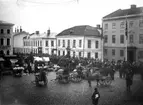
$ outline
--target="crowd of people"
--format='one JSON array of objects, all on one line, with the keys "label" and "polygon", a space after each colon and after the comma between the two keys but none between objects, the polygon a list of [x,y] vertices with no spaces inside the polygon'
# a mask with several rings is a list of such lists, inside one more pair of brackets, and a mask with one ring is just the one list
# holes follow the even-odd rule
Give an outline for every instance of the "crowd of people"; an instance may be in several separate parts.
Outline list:
[{"label": "crowd of people", "polygon": [[[88,76],[90,76],[90,68],[94,67],[96,67],[100,69],[102,68],[104,71],[104,72],[108,70],[104,68],[108,68],[112,71],[109,72],[113,72],[111,76],[113,81],[114,79],[114,75],[117,70],[119,73],[119,77],[126,80],[126,84],[127,90],[128,91],[132,90],[130,88],[133,83],[133,78],[134,74],[140,74],[143,81],[143,62],[139,61],[131,62],[122,60],[118,61],[107,61],[109,60],[102,61],[98,59],[94,59],[73,57],[71,58],[72,57],[59,56],[54,55],[49,57],[50,59],[49,65],[51,65],[55,64],[59,65],[59,66],[64,68],[64,74],[67,75],[67,74],[75,69],[77,69],[77,72],[80,76],[82,73],[80,72],[84,69],[81,67],[84,67],[89,68],[87,75]],[[33,73],[38,72],[38,67],[39,63],[35,61],[34,60],[32,56],[26,57],[20,56],[19,55],[17,64],[24,67],[24,72],[30,74],[28,73]],[[100,97],[100,95],[96,87],[95,90],[92,96],[92,101],[94,105],[97,105]],[[2,69],[4,69],[2,63],[0,66],[0,76],[1,74]],[[91,87],[91,81],[88,79],[89,86]],[[9,63],[7,59],[8,64],[7,62],[6,64],[10,65],[10,61]],[[41,65],[43,65],[42,63]],[[42,76],[41,77],[42,79]]]}]

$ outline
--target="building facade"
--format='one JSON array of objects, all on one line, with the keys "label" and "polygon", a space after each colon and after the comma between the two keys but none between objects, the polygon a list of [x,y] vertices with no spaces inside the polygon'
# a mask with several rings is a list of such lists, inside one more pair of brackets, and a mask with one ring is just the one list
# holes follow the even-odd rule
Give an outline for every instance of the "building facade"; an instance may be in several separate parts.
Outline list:
[{"label": "building facade", "polygon": [[1,51],[6,55],[12,55],[13,53],[13,46],[12,42],[13,28],[14,24],[3,21],[0,21],[0,51]]},{"label": "building facade", "polygon": [[24,31],[23,32],[21,28],[20,27],[20,31],[16,30],[14,35],[13,36],[13,53],[16,54],[23,54],[24,51],[23,46],[24,48],[23,38],[29,35],[30,34]]},{"label": "building facade", "polygon": [[132,6],[128,9],[121,10],[121,9],[118,10],[102,18],[103,25],[103,29],[104,43],[104,59],[113,60],[117,61],[120,60],[127,60],[133,62],[131,61],[136,61],[140,60],[143,61],[143,7],[136,7],[136,5],[130,5]]},{"label": "building facade", "polygon": [[51,33],[49,29],[47,32],[48,33],[41,33],[40,35],[39,31],[37,31],[34,33],[27,36],[23,38],[24,49],[24,53],[26,54],[30,54],[32,52],[34,54],[46,54],[48,55],[55,54],[56,44],[56,33]]},{"label": "building facade", "polygon": [[63,31],[57,35],[57,55],[62,56],[66,55],[69,49],[70,51],[70,56],[73,57],[73,56],[78,57],[82,57],[91,58],[102,59],[102,50],[101,29],[99,25],[98,24],[98,29],[97,27],[93,27],[86,25],[82,25],[84,26],[77,26],[67,29]]}]

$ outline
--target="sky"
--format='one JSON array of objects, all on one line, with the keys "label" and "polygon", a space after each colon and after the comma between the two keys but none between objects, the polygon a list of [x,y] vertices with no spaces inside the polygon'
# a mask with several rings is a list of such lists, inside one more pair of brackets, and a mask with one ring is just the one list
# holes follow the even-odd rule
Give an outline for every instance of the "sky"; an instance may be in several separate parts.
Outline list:
[{"label": "sky", "polygon": [[99,24],[101,25],[102,21],[102,17],[103,17],[117,10],[118,9],[125,9],[130,8],[131,3],[132,4],[136,4],[138,8],[139,7],[143,6],[143,4],[142,0],[0,0],[0,20],[6,21],[15,24],[14,28],[18,26],[22,26],[22,29],[28,32],[32,33],[36,31],[45,32],[50,28],[52,32],[54,32],[58,33],[68,28],[79,25],[89,25],[94,27],[98,24]]}]

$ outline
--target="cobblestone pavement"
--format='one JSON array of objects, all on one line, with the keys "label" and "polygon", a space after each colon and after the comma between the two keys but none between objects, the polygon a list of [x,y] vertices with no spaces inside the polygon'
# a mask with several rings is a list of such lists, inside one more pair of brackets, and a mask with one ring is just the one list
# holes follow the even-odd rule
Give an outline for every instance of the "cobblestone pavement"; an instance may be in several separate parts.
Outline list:
[{"label": "cobblestone pavement", "polygon": [[[56,81],[53,80],[56,76],[54,72],[50,72],[49,74],[48,72],[48,86],[46,87],[42,86],[40,87],[36,87],[33,81],[34,81],[34,75],[32,74],[28,75],[24,75],[24,76],[20,78],[16,78],[11,76],[5,76],[0,82],[0,105],[92,105],[91,100],[91,96],[95,86],[96,88],[96,82],[92,80],[92,87],[88,87],[88,82],[84,80],[80,83],[61,84]],[[128,93],[126,92],[125,81],[126,80],[118,78],[118,74],[115,74],[115,79],[109,87],[99,87],[99,91],[101,95],[101,97],[99,101],[99,105],[141,105],[141,99],[143,95],[143,84],[139,76],[134,76],[134,81],[132,87],[132,92]],[[140,91],[137,90],[141,89],[140,90]]]}]

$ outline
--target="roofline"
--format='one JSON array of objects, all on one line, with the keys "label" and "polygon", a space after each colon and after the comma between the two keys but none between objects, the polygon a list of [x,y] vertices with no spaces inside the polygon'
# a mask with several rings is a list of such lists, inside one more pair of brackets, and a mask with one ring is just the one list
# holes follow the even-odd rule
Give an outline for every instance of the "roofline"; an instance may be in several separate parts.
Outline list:
[{"label": "roofline", "polygon": [[44,39],[57,39],[55,38],[41,38]]},{"label": "roofline", "polygon": [[23,32],[17,33],[12,36],[23,35],[24,32],[25,34],[28,35],[30,34],[28,33],[24,31]]},{"label": "roofline", "polygon": [[111,20],[117,19],[128,18],[134,17],[143,16],[143,13],[139,13],[141,14],[132,15],[122,16],[113,17],[107,18],[102,18],[102,21]]},{"label": "roofline", "polygon": [[82,36],[80,37],[89,36],[95,36],[100,37],[100,35],[63,35],[59,36],[56,37],[59,37],[70,36],[74,37],[72,36]]},{"label": "roofline", "polygon": [[12,23],[8,23],[6,22],[4,23],[0,22],[0,25],[12,25],[10,26],[16,25]]}]

